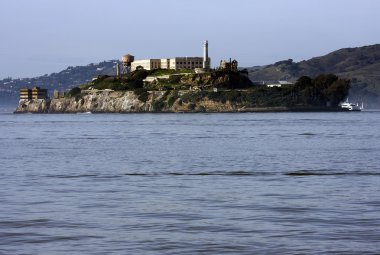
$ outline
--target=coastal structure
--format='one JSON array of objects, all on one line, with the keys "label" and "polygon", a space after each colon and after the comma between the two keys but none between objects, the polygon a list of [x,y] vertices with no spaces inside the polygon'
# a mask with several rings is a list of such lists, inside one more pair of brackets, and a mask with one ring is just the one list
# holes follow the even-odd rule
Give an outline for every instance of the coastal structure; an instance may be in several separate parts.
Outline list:
[{"label": "coastal structure", "polygon": [[19,92],[19,99],[22,100],[31,100],[32,98],[32,90],[27,88],[21,88]]},{"label": "coastal structure", "polygon": [[32,90],[32,99],[47,99],[48,97],[48,91],[47,89],[43,89],[39,87],[33,87]]},{"label": "coastal structure", "polygon": [[291,82],[287,81],[278,81],[274,82],[271,82],[265,85],[268,87],[280,87],[288,85],[295,85]]},{"label": "coastal structure", "polygon": [[25,88],[21,88],[20,91],[20,100],[25,100],[42,99],[47,99],[48,97],[48,91],[47,89],[43,89],[39,87],[34,87],[31,89]]},{"label": "coastal structure", "polygon": [[223,60],[220,61],[220,64],[219,69],[224,70],[233,71],[237,71],[238,69],[238,61],[234,59],[235,60],[231,60],[231,59],[230,57],[229,61]]},{"label": "coastal structure", "polygon": [[211,60],[208,55],[208,41],[205,41],[203,48],[203,57],[177,57],[173,58],[153,59],[134,60],[134,58],[130,63],[131,69],[129,70],[134,71],[139,68],[142,68],[146,70],[163,69],[175,69],[173,70],[182,69],[191,69],[193,70],[198,69],[202,69],[206,70],[210,69]]},{"label": "coastal structure", "polygon": [[66,96],[66,92],[64,91],[62,91],[54,90],[53,95],[53,99],[65,98],[64,97]]}]

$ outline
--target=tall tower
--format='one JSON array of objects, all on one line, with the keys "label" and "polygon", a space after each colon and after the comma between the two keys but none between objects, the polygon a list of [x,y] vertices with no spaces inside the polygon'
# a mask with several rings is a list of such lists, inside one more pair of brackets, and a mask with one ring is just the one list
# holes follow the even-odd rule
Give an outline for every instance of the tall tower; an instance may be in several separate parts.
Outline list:
[{"label": "tall tower", "polygon": [[204,43],[203,48],[204,48],[203,61],[203,68],[207,70],[208,69],[210,68],[210,63],[208,53],[208,41],[207,39]]}]

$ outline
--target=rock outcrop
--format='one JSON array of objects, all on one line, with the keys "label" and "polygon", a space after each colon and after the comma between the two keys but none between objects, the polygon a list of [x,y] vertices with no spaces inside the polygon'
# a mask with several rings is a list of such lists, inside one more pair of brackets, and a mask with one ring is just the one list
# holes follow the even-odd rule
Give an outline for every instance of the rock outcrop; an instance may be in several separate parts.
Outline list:
[{"label": "rock outcrop", "polygon": [[125,92],[104,92],[84,95],[75,97],[63,98],[48,100],[20,100],[19,105],[16,110],[17,113],[27,112],[38,113],[65,113],[88,112],[140,112],[149,111],[149,104],[139,101],[137,96],[131,91]]},{"label": "rock outcrop", "polygon": [[[126,91],[122,92],[118,91],[107,91],[98,93],[88,94],[75,97],[54,99],[38,100],[20,100],[19,104],[15,112],[18,113],[76,113],[81,112],[104,113],[122,113],[145,112],[232,112],[237,111],[243,107],[236,103],[232,103],[228,101],[224,103],[210,100],[206,98],[199,100],[195,103],[191,102],[182,102],[179,97],[176,98],[172,97],[172,102],[168,105],[170,98],[164,91],[153,91],[148,93],[148,98],[146,102],[139,100],[139,96],[132,91]],[[186,92],[180,92],[181,95]]]}]

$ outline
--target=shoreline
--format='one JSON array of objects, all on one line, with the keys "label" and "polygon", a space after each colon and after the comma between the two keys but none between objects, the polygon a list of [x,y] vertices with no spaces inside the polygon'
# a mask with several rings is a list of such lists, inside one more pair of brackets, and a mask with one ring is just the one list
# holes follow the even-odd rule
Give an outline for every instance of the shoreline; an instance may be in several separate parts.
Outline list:
[{"label": "shoreline", "polygon": [[230,111],[75,111],[53,112],[32,112],[28,111],[22,112],[18,111],[14,111],[13,114],[193,114],[204,113],[208,114],[229,113],[272,113],[301,112],[299,113],[306,112],[352,112],[348,110],[341,108],[317,107],[258,107],[256,108],[248,108]]}]

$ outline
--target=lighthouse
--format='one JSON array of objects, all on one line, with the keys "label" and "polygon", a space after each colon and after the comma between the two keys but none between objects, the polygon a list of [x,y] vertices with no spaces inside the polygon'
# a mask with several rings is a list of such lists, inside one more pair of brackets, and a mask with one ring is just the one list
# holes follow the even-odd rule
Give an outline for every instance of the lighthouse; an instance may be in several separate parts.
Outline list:
[{"label": "lighthouse", "polygon": [[208,41],[207,39],[204,43],[203,48],[204,52],[203,57],[203,69],[207,70],[210,69],[210,63],[208,53]]}]

